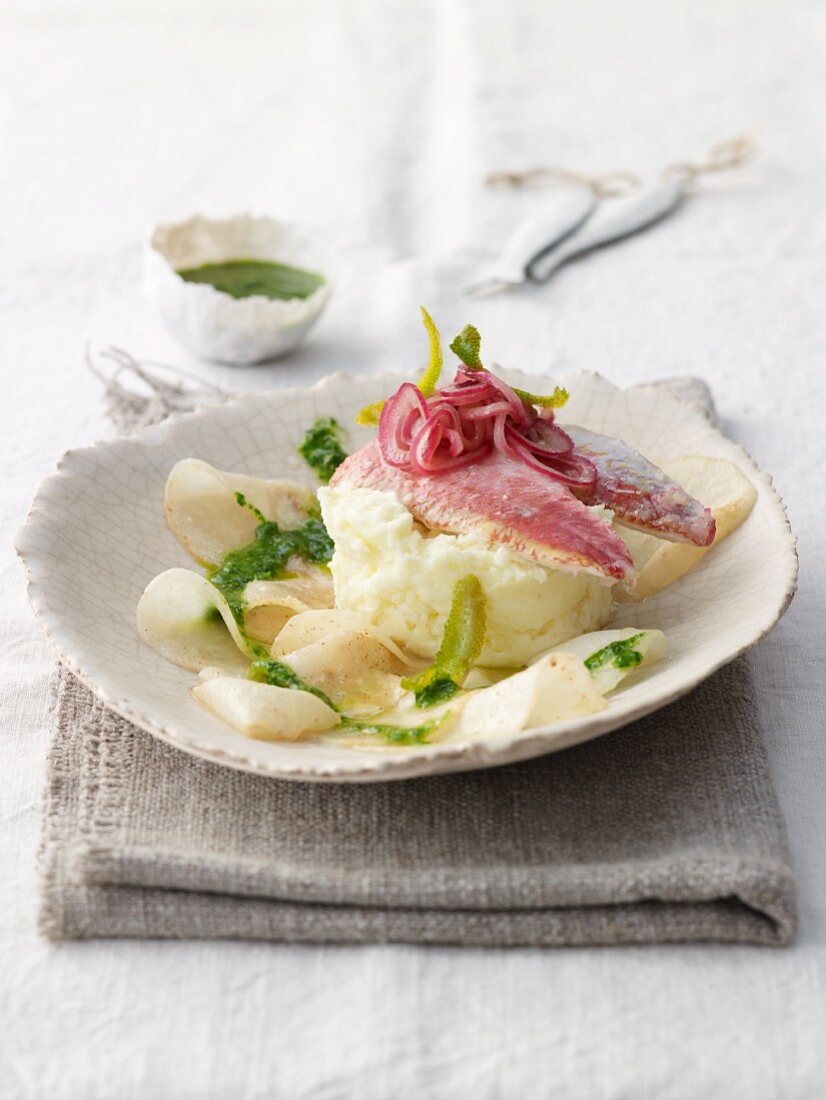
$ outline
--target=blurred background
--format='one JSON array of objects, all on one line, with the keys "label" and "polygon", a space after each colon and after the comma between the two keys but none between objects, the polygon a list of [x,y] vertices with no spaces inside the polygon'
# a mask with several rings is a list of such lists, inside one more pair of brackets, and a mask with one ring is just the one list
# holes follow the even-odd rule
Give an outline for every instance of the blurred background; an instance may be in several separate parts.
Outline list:
[{"label": "blurred background", "polygon": [[[331,307],[300,359],[310,374],[327,371],[331,354],[346,368],[405,367],[420,342],[417,304],[424,302],[447,333],[473,319],[497,360],[532,370],[595,368],[622,382],[691,371],[714,378],[723,347],[738,344],[750,366],[749,385],[717,397],[758,415],[755,386],[795,367],[788,360],[787,330],[806,319],[810,342],[796,342],[796,355],[821,346],[826,320],[808,315],[806,298],[787,293],[789,281],[821,278],[826,226],[814,189],[824,178],[824,6],[819,4],[735,0],[531,2],[500,4],[450,0],[375,0],[160,3],[29,3],[5,0],[1,15],[0,121],[3,249],[8,256],[3,297],[6,357],[49,362],[54,376],[92,387],[75,369],[86,340],[119,342],[136,354],[186,358],[166,341],[141,290],[141,245],[152,223],[197,213],[226,214],[248,209],[298,222],[319,238],[331,257],[337,287]],[[486,172],[548,163],[591,173],[624,168],[645,176],[745,131],[761,151],[751,168],[706,180],[696,201],[650,234],[566,269],[547,286],[471,303],[459,296],[458,285],[501,244],[511,226],[547,192],[484,188]],[[277,367],[230,379],[233,388],[279,382]],[[35,415],[17,387],[20,415]]]}]

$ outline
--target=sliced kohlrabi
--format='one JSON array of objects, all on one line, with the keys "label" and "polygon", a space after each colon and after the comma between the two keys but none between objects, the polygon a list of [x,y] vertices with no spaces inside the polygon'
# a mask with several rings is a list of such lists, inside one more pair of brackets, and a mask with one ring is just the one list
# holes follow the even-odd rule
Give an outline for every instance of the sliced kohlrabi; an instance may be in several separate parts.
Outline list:
[{"label": "sliced kohlrabi", "polygon": [[552,652],[568,653],[580,658],[589,670],[596,685],[603,695],[615,689],[623,680],[643,667],[647,667],[664,657],[667,647],[665,635],[660,630],[629,628],[598,631],[582,635],[557,646]]}]

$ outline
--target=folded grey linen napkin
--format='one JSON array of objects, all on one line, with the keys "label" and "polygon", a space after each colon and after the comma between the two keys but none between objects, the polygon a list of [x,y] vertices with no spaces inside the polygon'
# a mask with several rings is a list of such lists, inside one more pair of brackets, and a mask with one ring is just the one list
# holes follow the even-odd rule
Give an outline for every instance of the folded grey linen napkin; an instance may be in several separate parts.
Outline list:
[{"label": "folded grey linen napkin", "polygon": [[107,936],[156,937],[218,937],[307,941],[459,943],[471,945],[557,945],[710,940],[781,944],[790,941],[795,927],[794,882],[760,732],[752,705],[748,664],[741,659],[678,703],[605,738],[537,760],[489,771],[373,785],[305,784],[243,774],[193,758],[162,743],[110,712],[72,675],[60,671],[56,699],[57,729],[49,760],[42,855],[41,929],[51,938]]},{"label": "folded grey linen napkin", "polygon": [[403,942],[536,946],[706,940],[782,944],[790,942],[796,926],[794,879],[754,704],[748,661],[740,658],[681,701],[605,738],[526,763],[471,773],[369,785],[295,783],[244,774],[196,759],[163,744],[109,710],[71,674],[60,668],[55,683],[55,731],[48,762],[41,850],[41,931],[52,939],[97,937],[227,938],[311,942]]}]

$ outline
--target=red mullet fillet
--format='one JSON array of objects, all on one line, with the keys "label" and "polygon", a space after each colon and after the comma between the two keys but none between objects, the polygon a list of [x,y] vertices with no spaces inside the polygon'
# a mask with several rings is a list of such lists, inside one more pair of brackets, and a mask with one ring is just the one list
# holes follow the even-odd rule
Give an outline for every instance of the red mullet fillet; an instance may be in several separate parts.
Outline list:
[{"label": "red mullet fillet", "polygon": [[351,484],[355,486],[393,492],[417,520],[433,530],[462,534],[475,534],[549,568],[588,573],[611,579],[633,579],[634,569],[629,550],[607,521],[588,509],[565,485],[494,450],[473,463],[434,474],[417,474],[386,464],[376,440],[350,456],[335,472],[330,485]]},{"label": "red mullet fillet", "polygon": [[577,497],[586,504],[602,504],[613,511],[618,522],[673,541],[688,542],[701,547],[709,546],[715,538],[716,524],[711,512],[656,466],[621,440],[595,433],[581,427],[565,424],[563,428],[573,441],[576,452],[590,460],[597,470],[596,484],[588,490],[573,489]]}]

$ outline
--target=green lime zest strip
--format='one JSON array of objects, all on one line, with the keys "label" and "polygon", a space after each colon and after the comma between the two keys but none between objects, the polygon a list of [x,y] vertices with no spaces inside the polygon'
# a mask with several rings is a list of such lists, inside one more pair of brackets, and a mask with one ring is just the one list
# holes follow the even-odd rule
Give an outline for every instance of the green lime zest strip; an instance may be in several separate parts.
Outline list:
[{"label": "green lime zest strip", "polygon": [[484,369],[480,356],[481,338],[477,329],[473,325],[467,324],[450,345],[450,348],[465,366],[472,370],[479,370]]},{"label": "green lime zest strip", "polygon": [[384,399],[377,402],[369,404],[361,409],[356,416],[356,423],[365,426],[377,426],[379,422],[381,413],[385,403]]},{"label": "green lime zest strip", "polygon": [[[425,327],[429,336],[430,354],[428,367],[416,385],[425,397],[430,396],[435,390],[443,365],[443,358],[439,333],[431,317],[424,307],[420,307]],[[475,371],[485,371],[480,355],[481,337],[475,326],[467,324],[450,344],[450,348],[468,370]],[[540,408],[560,408],[569,400],[569,394],[564,388],[557,386],[551,394],[543,395],[515,388],[515,392],[523,402]],[[366,406],[357,414],[356,423],[367,426],[378,425],[385,401],[381,400]]]},{"label": "green lime zest strip", "polygon": [[587,658],[584,662],[586,668],[592,672],[611,665],[619,669],[627,669],[635,667],[642,663],[643,655],[634,647],[644,635],[644,631],[626,639],[618,640],[610,643]]},{"label": "green lime zest strip", "polygon": [[450,698],[457,692],[480,655],[484,642],[486,626],[486,599],[480,583],[474,575],[468,574],[457,581],[440,648],[432,665],[416,675],[402,680],[402,687],[414,692],[417,707],[426,708]]},{"label": "green lime zest strip", "polygon": [[569,393],[564,388],[557,386],[551,395],[537,395],[514,387],[514,392],[519,396],[522,401],[534,406],[546,408],[559,408],[565,405],[569,398]]},{"label": "green lime zest strip", "polygon": [[[450,345],[450,348],[467,368],[471,370],[485,370],[480,357],[481,338],[477,329],[472,325],[466,325]],[[517,388],[513,389],[522,401],[534,406],[546,408],[560,408],[567,402],[569,395],[567,391],[561,387],[556,387],[553,393],[549,395],[538,395]]]},{"label": "green lime zest strip", "polygon": [[426,309],[422,305],[420,308],[424,325],[428,335],[429,345],[429,361],[426,370],[416,384],[423,396],[428,397],[434,392],[443,366],[443,356],[439,331]]},{"label": "green lime zest strip", "polygon": [[[416,384],[423,396],[428,397],[433,393],[440,376],[443,364],[443,357],[440,334],[433,320],[425,308],[421,306],[420,308],[424,325],[428,335],[429,345],[429,361],[426,369]],[[368,426],[374,426],[378,424],[385,401],[381,400],[366,406],[356,415],[356,422],[361,425]]]}]

